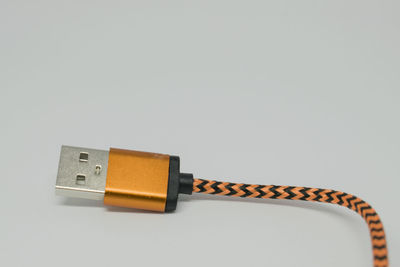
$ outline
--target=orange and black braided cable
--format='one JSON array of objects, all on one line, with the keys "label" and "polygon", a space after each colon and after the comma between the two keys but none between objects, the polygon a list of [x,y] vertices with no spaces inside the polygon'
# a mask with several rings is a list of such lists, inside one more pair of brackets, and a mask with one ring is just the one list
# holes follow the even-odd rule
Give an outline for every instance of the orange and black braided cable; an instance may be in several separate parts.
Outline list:
[{"label": "orange and black braided cable", "polygon": [[372,244],[374,263],[374,267],[389,267],[387,248],[384,229],[380,218],[374,209],[367,203],[361,199],[353,195],[338,191],[327,189],[323,189],[303,187],[286,186],[266,185],[257,185],[212,181],[213,180],[194,179],[193,192],[199,193],[221,195],[237,197],[250,198],[277,199],[284,199],[310,201],[315,201],[340,205],[348,208],[356,212],[364,218],[369,228]]}]

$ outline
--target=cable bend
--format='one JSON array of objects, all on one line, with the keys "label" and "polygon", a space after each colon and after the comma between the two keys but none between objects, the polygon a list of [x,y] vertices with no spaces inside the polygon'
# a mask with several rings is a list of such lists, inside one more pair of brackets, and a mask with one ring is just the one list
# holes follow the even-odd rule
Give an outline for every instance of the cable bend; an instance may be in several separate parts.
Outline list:
[{"label": "cable bend", "polygon": [[367,203],[361,199],[353,195],[338,191],[328,189],[324,189],[304,187],[287,186],[267,185],[259,185],[235,183],[212,181],[214,180],[194,179],[193,192],[199,193],[221,195],[236,197],[251,198],[276,199],[287,199],[294,200],[313,201],[340,205],[348,208],[356,212],[364,218],[369,228],[372,245],[374,267],[387,267],[389,266],[387,245],[383,225],[376,211]]}]

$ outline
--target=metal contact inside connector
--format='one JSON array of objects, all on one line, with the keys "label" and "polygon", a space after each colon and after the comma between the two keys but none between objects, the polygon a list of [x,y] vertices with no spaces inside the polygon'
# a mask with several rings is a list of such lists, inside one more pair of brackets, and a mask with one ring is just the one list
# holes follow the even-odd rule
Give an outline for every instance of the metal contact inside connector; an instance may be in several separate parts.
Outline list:
[{"label": "metal contact inside connector", "polygon": [[77,174],[76,179],[76,184],[79,185],[85,185],[86,183],[86,175],[82,174]]},{"label": "metal contact inside connector", "polygon": [[85,152],[80,152],[79,161],[83,162],[87,162],[89,159],[89,153]]}]

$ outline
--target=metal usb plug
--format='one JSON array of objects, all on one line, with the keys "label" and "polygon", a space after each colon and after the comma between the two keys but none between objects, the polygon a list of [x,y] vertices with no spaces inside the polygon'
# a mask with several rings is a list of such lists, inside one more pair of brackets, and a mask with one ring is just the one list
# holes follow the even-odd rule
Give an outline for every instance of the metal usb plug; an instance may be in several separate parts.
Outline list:
[{"label": "metal usb plug", "polygon": [[59,166],[56,184],[56,194],[69,197],[84,198],[98,200],[103,200],[105,192],[109,152],[109,151],[91,149],[67,146],[62,146],[61,150]]},{"label": "metal usb plug", "polygon": [[67,146],[62,146],[56,185],[56,193],[63,196],[102,200],[105,205],[124,207],[147,210],[162,212],[175,210],[179,194],[191,194],[193,190],[193,174],[180,173],[180,157],[163,154],[111,148],[107,151]]}]

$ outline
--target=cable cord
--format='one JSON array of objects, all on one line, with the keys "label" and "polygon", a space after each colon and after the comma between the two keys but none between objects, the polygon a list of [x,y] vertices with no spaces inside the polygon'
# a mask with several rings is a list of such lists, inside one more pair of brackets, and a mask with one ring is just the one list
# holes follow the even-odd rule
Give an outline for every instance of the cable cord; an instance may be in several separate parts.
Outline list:
[{"label": "cable cord", "polygon": [[194,179],[193,192],[199,193],[219,195],[247,198],[282,199],[312,201],[335,204],[346,207],[356,212],[363,217],[369,227],[370,235],[372,243],[374,267],[389,267],[388,257],[388,253],[384,229],[380,218],[374,209],[367,203],[361,199],[353,195],[338,191],[327,189],[323,189],[303,187],[286,186],[245,184],[237,183],[222,182],[200,179]]}]

